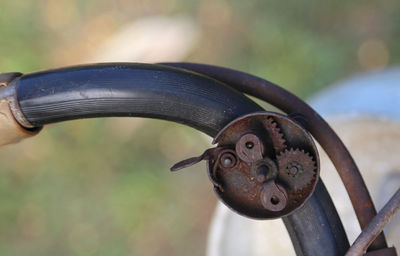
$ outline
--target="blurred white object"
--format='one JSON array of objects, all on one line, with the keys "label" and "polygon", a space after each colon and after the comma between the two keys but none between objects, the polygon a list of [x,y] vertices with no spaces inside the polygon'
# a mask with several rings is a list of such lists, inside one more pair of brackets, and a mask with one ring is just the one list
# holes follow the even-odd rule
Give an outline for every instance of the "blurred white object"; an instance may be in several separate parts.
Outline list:
[{"label": "blurred white object", "polygon": [[[151,16],[134,20],[121,28],[104,43],[99,45],[92,56],[86,56],[80,61],[81,63],[112,62],[129,62],[152,63],[167,61],[170,62],[184,60],[193,48],[200,37],[201,33],[199,27],[194,21],[188,17],[180,16]],[[114,118],[107,120],[110,128],[115,130],[114,134],[123,141],[137,129],[149,121],[142,118]],[[204,137],[208,142],[208,136],[204,135]]]},{"label": "blurred white object", "polygon": [[[386,70],[359,75],[353,78],[337,84],[315,96],[311,103],[318,113],[325,117],[346,145],[354,158],[363,176],[376,207],[379,211],[400,186],[400,141],[400,68],[391,68]],[[337,173],[325,153],[319,150],[322,164],[321,175],[332,197],[343,223],[350,242],[353,242],[361,231],[351,206],[350,201]],[[400,218],[397,213],[388,225],[385,231],[389,245],[394,245],[400,249]]]},{"label": "blurred white object", "polygon": [[219,202],[217,206],[209,232],[207,251],[207,256],[254,256],[277,255],[295,255],[289,236],[283,223],[280,219],[264,221],[254,220],[241,216],[227,208],[224,204]]},{"label": "blurred white object", "polygon": [[180,61],[186,57],[189,52],[194,46],[200,34],[199,28],[193,20],[189,18],[180,16],[178,17],[154,16],[156,17],[148,17],[137,20],[123,27],[107,41],[99,46],[94,55],[87,59],[88,62],[147,62],[151,63],[165,61]]},{"label": "blurred white object", "polygon": [[[314,97],[310,103],[332,126],[348,148],[358,165],[373,199],[378,210],[385,204],[400,185],[400,115],[400,69],[390,69],[383,71],[363,74],[330,87]],[[265,255],[295,255],[289,237],[281,220],[267,221],[256,221],[237,215],[219,202],[216,210],[209,234],[207,256],[244,255],[252,256]],[[341,181],[333,165],[319,146],[321,162],[321,176],[332,198],[341,218],[350,242],[353,242],[361,231],[347,194]],[[400,248],[400,217],[398,213],[391,221],[385,230],[389,244]]]}]

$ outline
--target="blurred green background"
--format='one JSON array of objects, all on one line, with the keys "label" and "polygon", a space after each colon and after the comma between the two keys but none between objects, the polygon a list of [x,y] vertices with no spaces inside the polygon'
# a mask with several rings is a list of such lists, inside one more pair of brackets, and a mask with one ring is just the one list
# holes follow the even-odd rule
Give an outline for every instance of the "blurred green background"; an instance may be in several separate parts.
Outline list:
[{"label": "blurred green background", "polygon": [[[111,118],[68,122],[48,127],[39,135],[22,143],[0,148],[0,255],[204,255],[208,227],[216,201],[203,165],[172,174],[167,170],[175,162],[200,153],[209,146],[210,139],[190,128],[156,120],[120,118]],[[332,83],[358,72],[380,69],[400,63],[400,2],[396,0],[378,1],[240,1],[116,0],[112,1],[96,0],[52,0],[28,1],[0,0],[0,72],[18,71],[23,73],[103,59],[95,58],[111,47],[109,41],[116,38],[131,51],[135,51],[140,37],[132,41],[120,39],[129,37],[129,30],[121,29],[142,20],[167,19],[184,16],[184,22],[192,24],[181,36],[169,38],[170,47],[178,51],[183,47],[176,44],[192,38],[184,44],[190,46],[178,57],[132,57],[129,61],[154,61],[183,60],[221,65],[249,72],[271,80],[304,98]],[[156,45],[158,29],[148,25],[141,35],[155,34],[153,40]]]}]

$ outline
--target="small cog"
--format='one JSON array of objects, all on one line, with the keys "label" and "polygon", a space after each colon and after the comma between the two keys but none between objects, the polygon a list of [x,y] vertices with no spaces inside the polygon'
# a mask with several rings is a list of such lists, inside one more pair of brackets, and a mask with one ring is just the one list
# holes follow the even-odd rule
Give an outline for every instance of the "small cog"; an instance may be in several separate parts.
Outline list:
[{"label": "small cog", "polygon": [[286,141],[283,136],[277,124],[272,117],[268,117],[268,118],[263,120],[263,124],[265,128],[266,128],[268,132],[273,145],[274,150],[276,155],[280,152],[286,149]]},{"label": "small cog", "polygon": [[317,171],[316,165],[312,157],[309,153],[304,152],[304,150],[295,149],[291,148],[290,150],[286,150],[280,153],[277,157],[279,173],[278,177],[282,182],[286,184],[291,188],[295,190],[299,190],[304,188],[313,182],[316,177]]}]

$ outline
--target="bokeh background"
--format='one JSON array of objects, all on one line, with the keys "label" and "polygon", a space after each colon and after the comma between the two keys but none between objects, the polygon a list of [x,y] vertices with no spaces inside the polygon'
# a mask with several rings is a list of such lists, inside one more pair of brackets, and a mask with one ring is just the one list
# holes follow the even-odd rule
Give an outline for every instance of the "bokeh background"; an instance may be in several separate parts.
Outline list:
[{"label": "bokeh background", "polygon": [[[26,73],[39,70],[84,63],[110,61],[153,62],[182,60],[220,65],[242,70],[268,79],[305,98],[334,82],[362,71],[377,70],[400,63],[400,2],[396,0],[374,1],[243,1],[113,0],[48,0],[28,1],[0,0],[0,72],[17,71]],[[134,118],[110,118],[68,122],[48,127],[36,137],[19,144],[0,148],[0,255],[204,255],[208,228],[216,201],[203,165],[172,174],[167,170],[174,163],[187,157],[199,154],[209,146],[210,139],[192,129],[163,121]]]}]

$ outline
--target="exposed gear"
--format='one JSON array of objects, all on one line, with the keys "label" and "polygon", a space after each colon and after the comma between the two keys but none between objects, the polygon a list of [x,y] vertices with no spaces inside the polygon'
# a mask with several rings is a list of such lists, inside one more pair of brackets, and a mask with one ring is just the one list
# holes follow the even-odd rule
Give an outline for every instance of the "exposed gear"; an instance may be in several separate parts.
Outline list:
[{"label": "exposed gear", "polygon": [[304,152],[304,150],[295,149],[291,148],[290,150],[286,150],[282,152],[277,156],[278,166],[279,172],[278,179],[292,189],[299,190],[305,187],[313,182],[317,174],[317,170],[316,165],[313,159],[309,153]]},{"label": "exposed gear", "polygon": [[275,153],[275,155],[277,155],[281,152],[286,149],[286,141],[283,136],[277,124],[272,117],[268,117],[268,118],[262,121],[264,126],[267,130],[270,136],[270,138],[272,142]]},{"label": "exposed gear", "polygon": [[[231,209],[243,215],[258,219],[265,219],[278,218],[289,214],[300,207],[312,194],[315,188],[319,172],[317,151],[311,136],[297,123],[287,116],[271,112],[256,112],[238,118],[227,125],[217,134],[212,143],[218,146],[207,150],[202,155],[182,161],[174,166],[171,170],[178,170],[192,165],[202,160],[207,160],[207,171],[217,196]],[[308,154],[301,150],[307,148]]]}]

